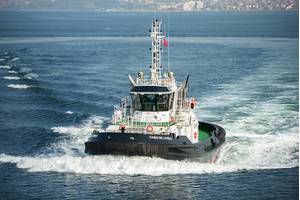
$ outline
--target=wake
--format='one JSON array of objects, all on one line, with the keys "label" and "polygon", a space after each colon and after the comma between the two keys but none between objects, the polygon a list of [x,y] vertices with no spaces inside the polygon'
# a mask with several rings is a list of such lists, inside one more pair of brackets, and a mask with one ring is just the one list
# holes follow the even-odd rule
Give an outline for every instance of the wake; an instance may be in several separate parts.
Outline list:
[{"label": "wake", "polygon": [[[90,136],[93,130],[103,128],[103,124],[106,118],[99,116],[93,116],[77,125],[63,127],[53,127],[52,132],[62,135],[64,139],[47,147],[50,153],[31,156],[16,156],[0,154],[0,162],[15,163],[18,168],[25,169],[31,172],[42,172],[47,171],[71,173],[120,174],[133,175],[140,174],[156,176],[164,174],[192,174],[215,173],[234,172],[244,170],[253,170],[297,167],[299,159],[298,112],[298,86],[294,83],[278,83],[278,80],[290,80],[286,72],[287,68],[276,68],[272,66],[264,66],[255,73],[231,84],[221,84],[221,89],[200,99],[200,107],[195,111],[201,120],[214,122],[224,127],[227,133],[225,142],[221,147],[215,163],[203,163],[193,160],[175,161],[158,158],[115,156],[92,156],[84,153],[84,144]],[[28,85],[16,85],[10,84],[10,88],[27,89]],[[29,73],[30,69],[24,68],[23,73]],[[274,73],[266,76],[265,71]],[[74,113],[67,110],[67,114]]]},{"label": "wake", "polygon": [[[88,140],[92,131],[102,126],[105,118],[97,116],[93,116],[86,120],[78,126],[58,127],[52,127],[53,132],[61,134],[68,137],[49,147],[50,153],[33,156],[14,156],[3,154],[0,155],[0,162],[15,163],[18,168],[25,169],[31,172],[45,172],[50,171],[68,173],[93,174],[131,175],[146,175],[157,176],[165,174],[195,174],[218,173],[243,171],[244,170],[282,168],[287,168],[297,166],[296,162],[289,163],[279,162],[285,156],[284,160],[297,160],[297,158],[291,158],[290,153],[290,148],[286,148],[291,141],[290,137],[281,142],[273,143],[273,149],[269,146],[265,146],[271,138],[267,138],[266,140],[262,140],[262,144],[258,143],[254,146],[243,156],[238,159],[235,157],[237,154],[244,153],[244,148],[250,148],[243,142],[229,139],[221,149],[218,159],[216,163],[204,163],[189,160],[181,161],[166,160],[161,158],[116,156],[105,155],[101,156],[88,155],[84,153],[84,142]],[[265,157],[267,155],[259,153],[265,151],[273,155]],[[262,148],[256,151],[251,150]],[[274,152],[275,148],[279,150]]]}]

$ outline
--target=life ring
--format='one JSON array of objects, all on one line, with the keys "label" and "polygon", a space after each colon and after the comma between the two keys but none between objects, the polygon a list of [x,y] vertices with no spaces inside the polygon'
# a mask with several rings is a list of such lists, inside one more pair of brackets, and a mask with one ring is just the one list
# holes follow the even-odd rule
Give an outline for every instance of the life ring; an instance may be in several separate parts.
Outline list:
[{"label": "life ring", "polygon": [[153,132],[153,126],[149,124],[148,126],[147,124],[146,131],[149,132]]},{"label": "life ring", "polygon": [[172,122],[176,122],[176,118],[175,117],[171,117],[170,120]]},{"label": "life ring", "polygon": [[195,109],[194,108],[196,105],[196,101],[193,97],[190,103],[191,105],[191,109]]},{"label": "life ring", "polygon": [[126,126],[124,124],[120,124],[119,127],[119,131],[120,129],[123,134],[125,131]]}]

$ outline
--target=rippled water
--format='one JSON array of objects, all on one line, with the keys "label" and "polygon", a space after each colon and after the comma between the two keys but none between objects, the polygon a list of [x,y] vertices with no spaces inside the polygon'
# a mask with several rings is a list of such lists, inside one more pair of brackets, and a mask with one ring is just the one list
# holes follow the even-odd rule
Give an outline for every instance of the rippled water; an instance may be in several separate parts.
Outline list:
[{"label": "rippled water", "polygon": [[[257,198],[276,199],[296,198],[298,194],[299,131],[298,116],[298,14],[293,12],[223,13],[190,14],[174,13],[170,15],[170,30],[172,34],[170,41],[170,66],[178,80],[184,80],[186,74],[191,74],[189,89],[190,95],[197,98],[196,114],[202,120],[217,123],[226,129],[228,141],[219,149],[217,163],[203,163],[199,161],[173,161],[157,158],[113,156],[93,156],[84,154],[84,145],[93,129],[104,129],[109,122],[113,107],[122,96],[128,95],[129,85],[126,74],[142,71],[147,73],[150,62],[148,28],[153,14],[131,13],[86,13],[0,12],[1,19],[0,40],[0,163],[0,197],[5,198],[98,198],[153,198],[157,199],[210,198],[241,199]],[[164,56],[166,65],[166,52]]]}]

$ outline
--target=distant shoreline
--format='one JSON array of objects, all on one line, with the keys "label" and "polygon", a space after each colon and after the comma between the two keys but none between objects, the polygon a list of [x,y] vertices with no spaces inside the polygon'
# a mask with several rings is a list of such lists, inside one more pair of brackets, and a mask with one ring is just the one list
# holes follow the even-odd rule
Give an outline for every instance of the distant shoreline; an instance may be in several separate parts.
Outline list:
[{"label": "distant shoreline", "polygon": [[108,13],[112,12],[119,13],[154,13],[152,12],[161,13],[213,13],[224,12],[222,13],[229,12],[235,12],[239,13],[246,12],[244,13],[251,12],[299,12],[299,9],[292,9],[286,10],[288,9],[267,10],[269,9],[261,10],[208,10],[194,11],[174,10],[167,11],[162,10],[156,11],[158,10],[147,10],[143,11],[139,10],[48,10],[28,9],[0,9],[0,12],[5,11],[24,12],[91,12]]}]

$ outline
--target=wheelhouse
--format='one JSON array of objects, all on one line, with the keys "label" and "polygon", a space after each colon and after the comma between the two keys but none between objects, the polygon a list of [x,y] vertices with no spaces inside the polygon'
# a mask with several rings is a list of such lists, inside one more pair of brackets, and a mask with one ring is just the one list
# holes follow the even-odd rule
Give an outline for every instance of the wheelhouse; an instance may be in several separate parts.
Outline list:
[{"label": "wheelhouse", "polygon": [[169,89],[168,87],[162,86],[136,86],[131,89],[130,93],[132,100],[132,105],[134,110],[151,112],[168,111],[172,109],[174,98],[174,92]]}]

